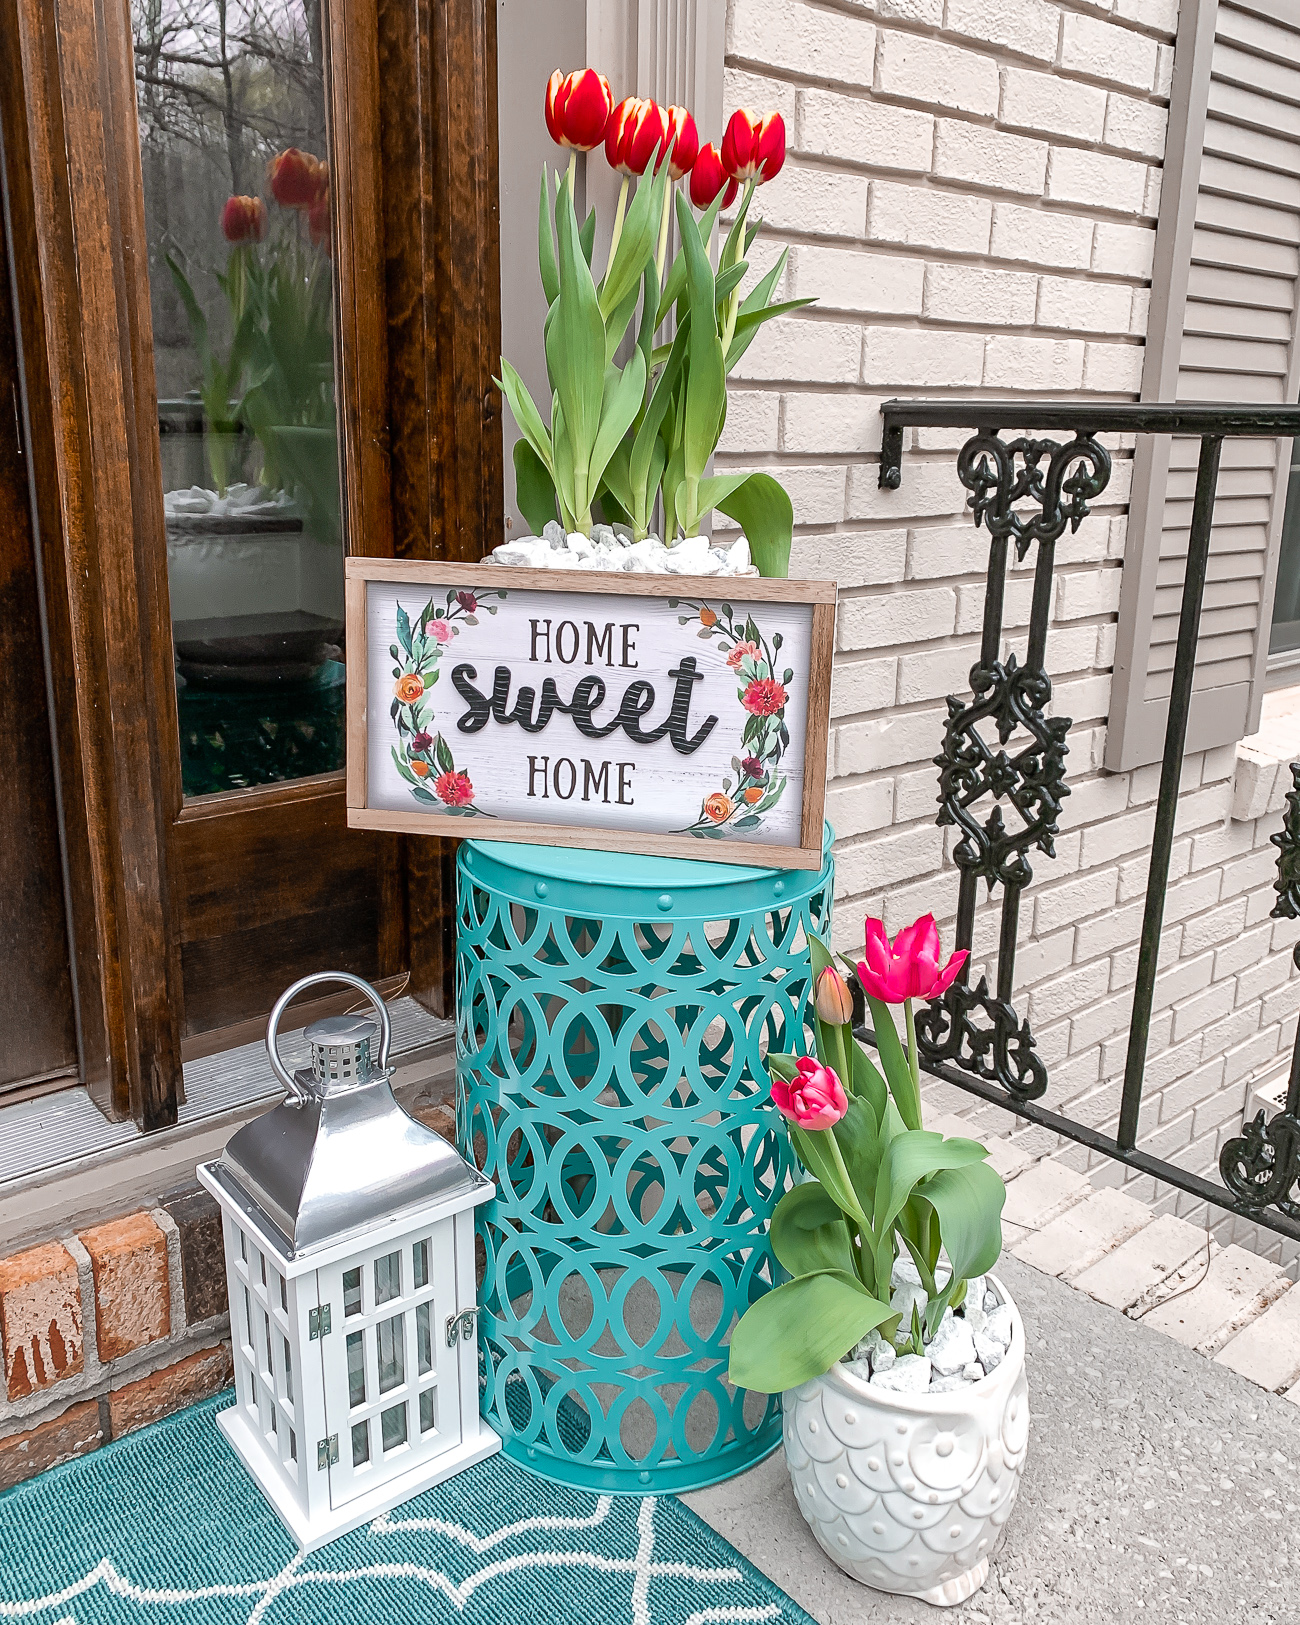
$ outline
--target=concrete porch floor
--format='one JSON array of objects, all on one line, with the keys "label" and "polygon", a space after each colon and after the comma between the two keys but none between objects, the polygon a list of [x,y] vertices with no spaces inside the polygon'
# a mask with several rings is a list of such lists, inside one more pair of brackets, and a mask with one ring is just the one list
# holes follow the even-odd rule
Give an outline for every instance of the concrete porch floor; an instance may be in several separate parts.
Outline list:
[{"label": "concrete porch floor", "polygon": [[1300,1407],[1059,1280],[1006,1255],[997,1267],[1026,1319],[1032,1431],[1022,1491],[984,1589],[952,1611],[877,1593],[843,1575],[817,1547],[794,1501],[782,1452],[728,1483],[682,1498],[823,1625],[960,1621],[965,1625],[1130,1625],[1294,1625],[1300,1614]]}]

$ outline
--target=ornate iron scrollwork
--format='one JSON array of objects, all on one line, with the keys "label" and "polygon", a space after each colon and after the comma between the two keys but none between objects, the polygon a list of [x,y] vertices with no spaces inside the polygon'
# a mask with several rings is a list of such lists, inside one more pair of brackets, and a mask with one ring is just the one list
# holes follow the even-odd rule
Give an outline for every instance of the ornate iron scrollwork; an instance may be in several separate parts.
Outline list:
[{"label": "ornate iron scrollwork", "polygon": [[[1300,1219],[1300,1037],[1298,1033],[1285,1107],[1268,1120],[1262,1108],[1241,1135],[1223,1145],[1218,1169],[1225,1184],[1244,1206],[1254,1209],[1275,1206],[1290,1218]],[[1271,912],[1277,918],[1300,918],[1300,763],[1291,763],[1292,789],[1287,793],[1283,828],[1269,839],[1278,848],[1277,873],[1274,885],[1279,897]],[[1293,953],[1293,963],[1300,969],[1300,944]]]},{"label": "ornate iron scrollwork", "polygon": [[[1011,1003],[1019,896],[1033,876],[1027,853],[1034,849],[1052,857],[1063,798],[1069,794],[1064,768],[1070,719],[1044,715],[1053,690],[1044,663],[1054,543],[1067,527],[1076,529],[1111,476],[1110,455],[1092,435],[1078,434],[1068,442],[1022,438],[1004,442],[993,430],[981,430],[962,447],[957,466],[977,526],[987,527],[991,538],[988,588],[980,659],[971,670],[972,699],[950,698],[942,751],[935,760],[940,769],[938,824],[961,830],[953,857],[962,875],[956,946],[971,949],[977,880],[1003,887],[1003,924],[996,990],[982,977],[973,988],[962,979],[917,1019],[920,1055],[929,1063],[950,1062],[1000,1086],[1018,1100],[1038,1099],[1046,1090],[1047,1076],[1028,1024]],[[1003,589],[1009,542],[1021,560],[1037,544],[1035,587],[1026,660],[1001,655]],[[983,724],[996,733],[996,746],[980,731]],[[1015,811],[1012,821],[1004,817],[1003,802]],[[1037,512],[1017,511],[1030,503]]]}]

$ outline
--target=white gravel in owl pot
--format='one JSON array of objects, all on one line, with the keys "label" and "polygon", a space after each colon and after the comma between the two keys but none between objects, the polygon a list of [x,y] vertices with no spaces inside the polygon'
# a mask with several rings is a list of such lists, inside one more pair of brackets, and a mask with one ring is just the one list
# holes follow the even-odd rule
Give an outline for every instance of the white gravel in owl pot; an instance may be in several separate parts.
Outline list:
[{"label": "white gravel in owl pot", "polygon": [[[891,1305],[903,1315],[893,1344],[874,1329],[842,1361],[858,1379],[887,1391],[909,1393],[957,1391],[981,1379],[1002,1363],[1012,1339],[1011,1307],[1001,1303],[982,1276],[969,1281],[963,1302],[947,1311],[923,1355],[900,1351],[910,1346],[913,1305],[924,1322],[928,1298],[912,1260],[904,1255],[895,1262],[891,1279]],[[948,1277],[945,1271],[936,1277],[941,1287]]]},{"label": "white gravel in owl pot", "polygon": [[545,526],[541,537],[525,536],[497,545],[485,562],[522,567],[673,575],[751,577],[759,575],[751,561],[748,543],[744,535],[729,543],[713,545],[706,535],[683,539],[669,545],[652,535],[636,542],[626,526],[595,525],[590,536],[577,532],[566,534],[559,522],[552,521]]}]

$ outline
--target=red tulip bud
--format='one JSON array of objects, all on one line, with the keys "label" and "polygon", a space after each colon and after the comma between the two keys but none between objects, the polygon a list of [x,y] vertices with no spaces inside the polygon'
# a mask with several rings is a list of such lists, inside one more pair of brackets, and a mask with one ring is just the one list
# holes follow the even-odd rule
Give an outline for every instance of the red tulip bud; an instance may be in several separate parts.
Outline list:
[{"label": "red tulip bud", "polygon": [[308,208],[314,203],[328,182],[328,168],[312,155],[291,147],[273,157],[267,164],[268,183],[274,199],[283,207]]},{"label": "red tulip bud", "polygon": [[717,147],[711,142],[701,148],[690,174],[690,195],[692,204],[699,210],[707,209],[725,187],[724,207],[729,207],[734,200],[739,189],[737,182],[729,177],[723,166]]},{"label": "red tulip bud", "polygon": [[229,198],[223,208],[221,216],[221,230],[227,240],[236,245],[263,240],[266,234],[267,220],[265,207],[260,197],[241,196],[237,195]]},{"label": "red tulip bud", "polygon": [[621,102],[613,111],[606,131],[605,142],[606,156],[610,166],[626,176],[642,175],[668,137],[668,120],[663,110],[653,100],[631,97]]},{"label": "red tulip bud", "polygon": [[829,1025],[841,1026],[850,1020],[853,1012],[853,1001],[851,992],[845,980],[833,966],[827,964],[820,973],[816,981],[815,1004],[817,1015]]},{"label": "red tulip bud", "polygon": [[545,100],[545,117],[548,130],[553,140],[563,147],[585,152],[594,149],[604,139],[613,104],[612,92],[606,78],[592,69],[585,68],[566,75],[557,69],[549,79]]},{"label": "red tulip bud", "polygon": [[740,182],[754,177],[759,185],[772,180],[783,166],[785,155],[785,132],[784,121],[779,113],[771,113],[760,119],[742,108],[732,115],[721,145],[721,161],[727,173]]},{"label": "red tulip bud", "polygon": [[671,144],[668,159],[669,174],[672,180],[678,181],[691,171],[699,153],[699,136],[694,118],[687,109],[671,105],[666,111],[668,135]]}]

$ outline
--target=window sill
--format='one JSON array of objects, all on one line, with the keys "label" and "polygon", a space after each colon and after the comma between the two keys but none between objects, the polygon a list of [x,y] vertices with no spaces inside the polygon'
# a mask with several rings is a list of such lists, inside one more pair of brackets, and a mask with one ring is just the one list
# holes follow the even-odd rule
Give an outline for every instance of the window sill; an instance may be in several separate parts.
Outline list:
[{"label": "window sill", "polygon": [[1231,817],[1238,820],[1248,820],[1281,813],[1292,784],[1289,764],[1300,759],[1300,685],[1265,694],[1259,731],[1237,743]]}]

